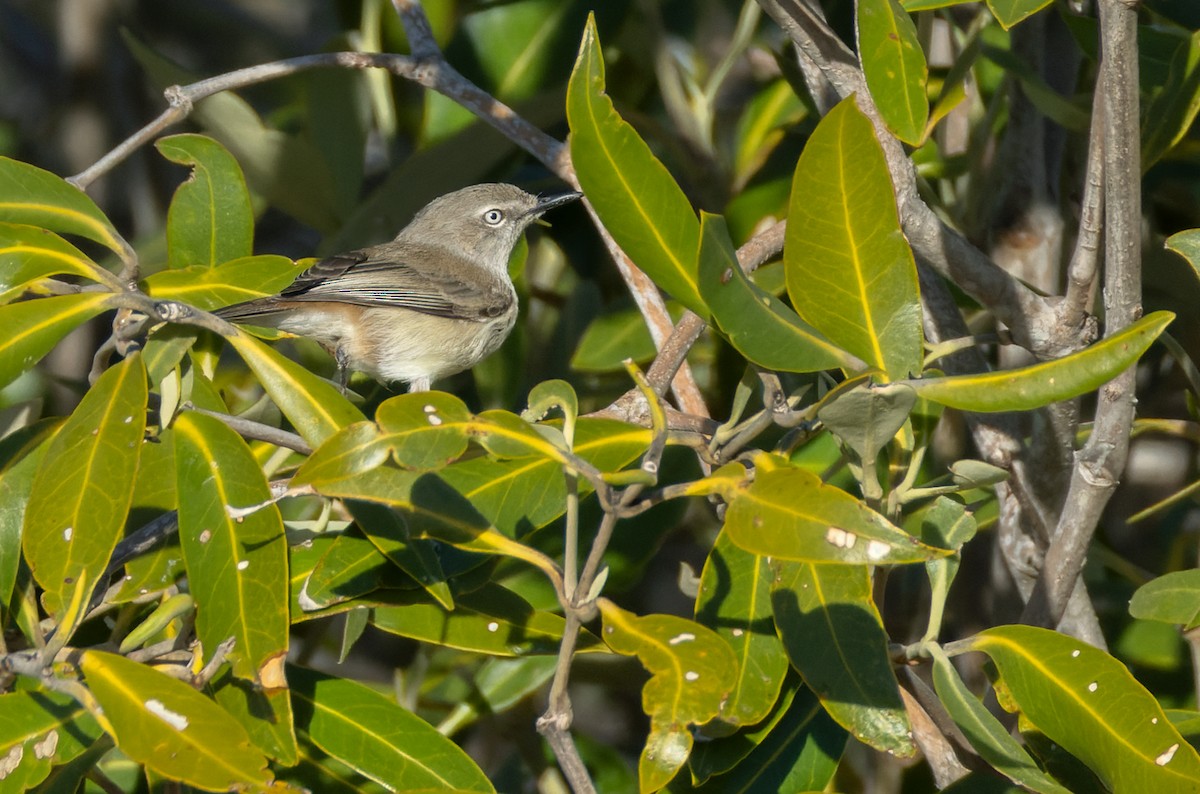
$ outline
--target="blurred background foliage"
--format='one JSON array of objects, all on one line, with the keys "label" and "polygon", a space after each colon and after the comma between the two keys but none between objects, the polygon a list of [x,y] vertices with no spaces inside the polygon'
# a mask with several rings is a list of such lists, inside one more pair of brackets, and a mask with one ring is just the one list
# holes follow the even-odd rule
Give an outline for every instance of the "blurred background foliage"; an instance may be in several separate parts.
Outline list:
[{"label": "blurred background foliage", "polygon": [[[608,66],[608,90],[621,114],[638,129],[698,208],[725,214],[737,244],[784,215],[796,158],[816,122],[785,35],[750,5],[730,0],[516,0],[509,2],[431,0],[424,5],[449,60],[470,79],[558,139],[566,137],[565,88],[587,13],[595,11]],[[0,152],[66,176],[79,172],[163,109],[162,88],[274,59],[340,49],[407,51],[394,9],[383,0],[0,0]],[[254,251],[302,258],[375,243],[392,236],[428,199],[473,182],[506,181],[549,193],[563,186],[513,144],[446,98],[382,74],[320,70],[206,100],[184,126],[216,137],[235,154],[247,175],[258,216]],[[650,360],[654,346],[582,207],[557,210],[549,228],[534,228],[520,277],[522,319],[501,353],[448,384],[474,407],[520,409],[531,385],[556,376],[572,381],[587,410],[603,407],[628,386],[620,359]],[[1197,478],[1195,408],[1178,368],[1158,347],[1142,370],[1140,414],[1179,422],[1170,432],[1147,432],[1135,440],[1128,474],[1104,521],[1087,576],[1114,652],[1168,705],[1189,703],[1194,694],[1185,648],[1175,627],[1129,618],[1126,600],[1152,574],[1195,565],[1200,512],[1187,497],[1133,524],[1126,519]],[[1021,147],[1011,101],[1019,85],[1038,87],[1036,110],[1062,124],[1047,136],[1062,168],[1050,199],[1073,227],[1095,64],[1088,31],[1052,11],[1041,15],[1057,48],[1044,57],[1076,62],[1065,85],[1039,85],[1014,37],[993,24],[978,32],[971,91],[929,142],[915,152],[927,201],[986,250],[1006,230],[1003,181],[1006,147]],[[608,592],[635,611],[691,614],[692,598],[683,594],[712,544],[717,524],[703,505],[672,502],[628,522],[613,544]],[[1193,131],[1145,173],[1145,308],[1179,313],[1171,332],[1185,350],[1200,351],[1200,286],[1185,261],[1161,248],[1166,235],[1200,225],[1200,140]],[[146,147],[88,191],[140,250],[147,274],[166,264],[164,224],[171,195],[187,172]],[[574,696],[580,740],[590,758],[615,749],[636,757],[645,730],[637,685],[645,675],[633,660],[599,662],[579,659]],[[347,663],[376,681],[418,686],[409,696],[434,723],[477,694],[454,675],[455,655],[373,632]],[[946,624],[946,637],[1015,619],[1021,607],[987,541],[969,544]],[[46,414],[66,414],[84,391],[92,352],[105,334],[104,325],[82,328],[36,370],[0,393],[0,407],[18,409],[31,400],[46,400]],[[482,724],[465,744],[503,791],[518,788],[526,765],[545,768],[544,749],[529,728],[541,706],[532,700]],[[1200,6],[1191,0],[1147,1],[1142,53],[1144,105],[1162,88],[1175,51],[1200,24]],[[715,417],[724,417],[743,368],[741,359],[711,336],[697,345],[690,359]],[[906,606],[924,603],[925,574],[914,565],[891,576],[885,621],[894,641],[919,638],[926,618]],[[509,562],[503,581],[540,607],[554,599],[536,574]],[[325,624],[307,627],[301,657],[333,659],[341,637]],[[830,473],[840,456],[828,434],[800,453],[817,473]],[[961,426],[948,421],[937,460],[962,458],[970,445]],[[248,377],[230,368],[219,385],[245,408],[257,399]],[[951,59],[930,48],[932,98],[954,77]],[[853,42],[852,2],[823,2],[833,26]],[[333,366],[315,347],[290,342],[295,356],[325,375]],[[974,17],[969,5],[944,12],[962,36]],[[767,289],[782,289],[781,269],[768,265],[754,277]],[[360,380],[370,408],[388,392]],[[925,791],[929,780],[915,769],[906,790]],[[618,791],[631,781],[597,779],[599,790]],[[689,455],[668,455],[668,465],[687,466]]]}]

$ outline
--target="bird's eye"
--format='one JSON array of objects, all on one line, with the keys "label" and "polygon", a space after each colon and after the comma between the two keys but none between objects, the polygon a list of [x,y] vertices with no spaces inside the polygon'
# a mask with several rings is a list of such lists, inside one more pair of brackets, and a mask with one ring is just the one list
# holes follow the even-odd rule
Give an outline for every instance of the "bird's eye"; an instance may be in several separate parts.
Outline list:
[{"label": "bird's eye", "polygon": [[505,216],[504,212],[502,210],[493,208],[486,211],[482,216],[485,223],[491,226],[497,226],[504,220]]}]

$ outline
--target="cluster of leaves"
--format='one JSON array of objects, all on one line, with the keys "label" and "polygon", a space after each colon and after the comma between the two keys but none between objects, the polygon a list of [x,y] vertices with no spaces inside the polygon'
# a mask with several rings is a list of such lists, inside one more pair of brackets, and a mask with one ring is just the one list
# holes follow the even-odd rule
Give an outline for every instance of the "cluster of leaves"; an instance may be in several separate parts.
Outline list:
[{"label": "cluster of leaves", "polygon": [[[751,276],[740,267],[726,217],[694,211],[682,188],[609,98],[597,28],[589,21],[565,95],[571,158],[588,201],[629,257],[750,364],[723,423],[704,439],[671,432],[659,401],[634,366],[624,369],[650,407],[650,428],[583,415],[571,385],[549,379],[529,392],[526,411],[474,411],[441,391],[389,398],[368,418],[338,390],[258,338],[195,312],[278,291],[298,272],[284,256],[253,255],[254,205],[237,158],[213,138],[188,133],[159,140],[160,153],[192,170],[169,206],[166,266],[131,287],[61,234],[97,243],[119,264],[132,254],[112,223],[87,196],[52,174],[11,159],[0,163],[0,385],[16,380],[84,322],[115,310],[118,323],[148,322],[145,342],[99,374],[71,415],[32,422],[1,441],[0,610],[9,639],[2,665],[11,685],[0,697],[0,792],[52,785],[70,791],[114,747],[149,777],[211,790],[306,787],[312,790],[493,790],[493,783],[451,738],[486,713],[501,714],[564,673],[554,655],[633,656],[650,672],[641,696],[650,727],[637,764],[639,790],[823,790],[834,777],[849,739],[902,758],[916,754],[913,701],[896,674],[909,662],[930,665],[936,701],[983,763],[1026,790],[1190,791],[1200,784],[1200,756],[1188,740],[1197,712],[1168,711],[1110,654],[1050,630],[1005,624],[943,644],[940,620],[965,547],[977,534],[1004,471],[972,459],[931,474],[927,453],[942,410],[1024,411],[1089,393],[1136,362],[1173,319],[1160,311],[1068,357],[981,375],[943,376],[924,341],[917,273],[876,129],[850,98],[815,124],[787,181],[787,237],[781,262]],[[686,500],[715,506],[721,522],[697,583],[693,615],[637,614],[618,606],[613,571],[598,564],[609,540],[628,532],[640,513]],[[413,641],[440,660],[441,723],[436,725],[371,686],[287,661],[294,625],[342,615],[344,656],[369,626]],[[924,60],[912,21],[896,1],[859,2],[861,64],[890,131],[920,146],[955,99],[952,80],[930,113]],[[217,387],[217,327],[303,445],[249,441],[223,421],[234,401]],[[928,628],[918,644],[891,643],[872,586],[891,567],[920,565],[928,572]],[[782,79],[752,104],[740,166],[751,174],[802,106]],[[1149,584],[1133,603],[1135,615],[1193,627],[1195,576],[1180,573]],[[967,686],[950,656],[986,653],[999,703],[1019,715],[1023,746]],[[609,791],[631,783],[601,749],[584,750],[595,777],[614,776]],[[1046,2],[989,2],[1000,23],[1014,25]],[[576,542],[589,552],[589,519],[601,526],[580,575]],[[663,465],[690,447],[705,466]],[[642,548],[623,574],[635,579],[653,548]],[[572,634],[593,613],[600,630]]]}]

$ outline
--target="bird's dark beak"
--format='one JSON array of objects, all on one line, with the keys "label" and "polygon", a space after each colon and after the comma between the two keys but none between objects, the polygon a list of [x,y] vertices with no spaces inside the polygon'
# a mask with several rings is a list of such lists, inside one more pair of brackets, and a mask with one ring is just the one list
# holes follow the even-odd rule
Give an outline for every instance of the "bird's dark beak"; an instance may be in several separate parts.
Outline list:
[{"label": "bird's dark beak", "polygon": [[538,202],[529,212],[528,214],[539,217],[546,212],[552,209],[579,199],[583,194],[577,191],[571,191],[546,197],[539,197]]}]

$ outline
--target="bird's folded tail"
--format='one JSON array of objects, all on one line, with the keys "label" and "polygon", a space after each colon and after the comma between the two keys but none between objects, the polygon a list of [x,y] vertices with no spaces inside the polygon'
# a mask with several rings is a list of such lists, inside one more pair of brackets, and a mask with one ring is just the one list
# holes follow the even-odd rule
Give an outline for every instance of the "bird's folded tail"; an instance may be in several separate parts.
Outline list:
[{"label": "bird's folded tail", "polygon": [[283,305],[274,297],[268,297],[242,302],[214,310],[213,314],[227,321],[237,323],[247,323],[269,327],[275,327],[278,320],[285,316],[287,312],[287,307]]}]

